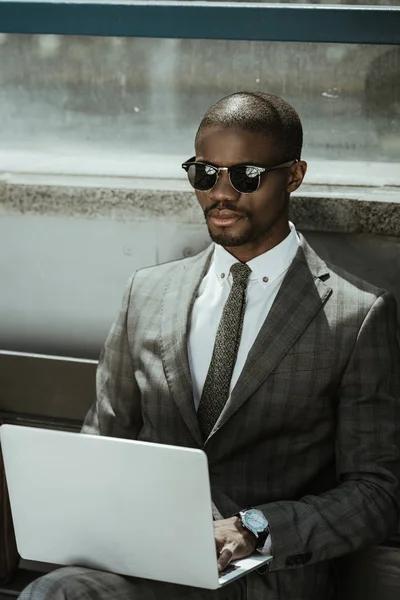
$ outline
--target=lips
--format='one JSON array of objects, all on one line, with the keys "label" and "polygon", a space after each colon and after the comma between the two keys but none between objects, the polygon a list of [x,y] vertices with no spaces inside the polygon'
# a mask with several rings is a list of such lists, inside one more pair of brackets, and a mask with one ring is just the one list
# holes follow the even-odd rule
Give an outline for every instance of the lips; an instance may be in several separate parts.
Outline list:
[{"label": "lips", "polygon": [[236,219],[241,217],[242,215],[239,213],[228,209],[224,209],[218,210],[219,209],[215,209],[210,211],[209,216],[210,218],[221,219]]},{"label": "lips", "polygon": [[214,209],[210,211],[208,216],[209,222],[211,222],[214,226],[219,227],[229,227],[234,225],[242,216],[241,214],[231,210],[227,209]]}]

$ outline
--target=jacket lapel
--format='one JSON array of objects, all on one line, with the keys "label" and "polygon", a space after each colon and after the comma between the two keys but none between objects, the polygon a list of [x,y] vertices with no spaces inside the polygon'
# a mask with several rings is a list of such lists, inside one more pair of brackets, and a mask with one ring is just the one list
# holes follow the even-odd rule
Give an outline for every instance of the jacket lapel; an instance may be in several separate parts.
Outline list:
[{"label": "jacket lapel", "polygon": [[171,395],[177,406],[188,428],[199,446],[203,444],[202,436],[194,406],[193,389],[189,365],[187,347],[187,341],[190,322],[190,316],[199,286],[209,267],[214,247],[210,247],[190,261],[186,261],[181,264],[179,269],[173,271],[173,275],[168,281],[164,292],[163,307],[161,322],[162,331],[161,336],[162,360]]},{"label": "jacket lapel", "polygon": [[330,274],[325,263],[319,258],[301,236],[301,244],[295,257],[284,279],[271,309],[249,353],[242,372],[232,393],[210,435],[216,432],[258,388],[268,377],[315,316],[331,292],[331,288],[321,280]]}]

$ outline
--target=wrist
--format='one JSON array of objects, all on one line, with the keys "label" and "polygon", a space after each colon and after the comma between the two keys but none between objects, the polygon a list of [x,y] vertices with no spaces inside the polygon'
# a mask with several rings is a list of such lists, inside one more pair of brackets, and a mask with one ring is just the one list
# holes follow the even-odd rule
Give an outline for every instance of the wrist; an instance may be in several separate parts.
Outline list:
[{"label": "wrist", "polygon": [[254,508],[250,508],[241,511],[235,515],[239,519],[242,529],[248,533],[250,537],[246,538],[252,541],[252,545],[255,540],[255,549],[260,550],[264,547],[269,535],[269,523],[262,511]]},{"label": "wrist", "polygon": [[251,531],[243,525],[242,520],[238,514],[234,515],[235,523],[238,528],[240,532],[247,541],[256,547],[256,545],[258,541],[258,537]]},{"label": "wrist", "polygon": [[236,527],[239,532],[243,537],[244,542],[251,548],[252,548],[251,552],[257,549],[257,544],[258,540],[257,536],[246,527],[243,526],[242,519],[238,515],[234,515],[234,522]]}]

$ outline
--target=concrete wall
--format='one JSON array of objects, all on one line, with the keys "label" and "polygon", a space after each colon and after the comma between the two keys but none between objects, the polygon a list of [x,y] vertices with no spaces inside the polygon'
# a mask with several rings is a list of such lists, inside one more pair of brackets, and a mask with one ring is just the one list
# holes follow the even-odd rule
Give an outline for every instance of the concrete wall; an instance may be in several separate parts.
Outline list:
[{"label": "concrete wall", "polygon": [[[150,190],[126,190],[82,188],[58,188],[13,185],[0,187],[0,349],[74,356],[88,358],[97,358],[109,328],[118,311],[127,279],[138,268],[191,255],[203,249],[209,242],[202,215],[191,192]],[[292,217],[311,244],[324,258],[373,283],[393,291],[400,303],[400,202],[360,201],[302,195],[293,198]]]}]

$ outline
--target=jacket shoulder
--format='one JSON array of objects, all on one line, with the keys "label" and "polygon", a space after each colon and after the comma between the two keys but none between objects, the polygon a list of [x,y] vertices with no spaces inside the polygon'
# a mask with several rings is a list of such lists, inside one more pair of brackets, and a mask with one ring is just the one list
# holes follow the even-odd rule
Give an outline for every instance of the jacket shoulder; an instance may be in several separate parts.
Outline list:
[{"label": "jacket shoulder", "polygon": [[317,254],[313,248],[307,243],[303,236],[301,236],[301,248],[302,252],[297,255],[303,260],[305,260],[314,278],[320,279],[330,287],[332,291],[331,299],[336,298],[338,302],[344,302],[348,311],[352,306],[370,306],[375,302],[378,297],[387,294],[387,291],[351,273],[331,262],[327,261]]},{"label": "jacket shoulder", "polygon": [[[335,265],[329,264],[329,278],[326,283],[331,287],[332,291],[330,299],[330,305],[333,306],[336,314],[344,316],[347,323],[349,323],[349,319],[353,318],[355,323],[361,324],[374,307],[379,308],[380,313],[383,311],[395,315],[397,311],[397,303],[394,294],[384,289],[370,283],[358,277]],[[392,324],[397,328],[397,316]]]},{"label": "jacket shoulder", "polygon": [[187,270],[190,271],[197,263],[202,261],[206,262],[212,252],[212,246],[208,246],[205,250],[193,256],[181,259],[170,261],[156,265],[139,269],[131,278],[132,288],[137,289],[150,286],[154,289],[157,289],[158,284],[164,286],[166,281],[183,270]]},{"label": "jacket shoulder", "polygon": [[354,297],[364,297],[369,299],[372,303],[380,296],[388,292],[386,290],[375,285],[374,285],[336,265],[327,262],[326,264],[329,271],[329,284],[333,290],[340,290],[344,294]]},{"label": "jacket shoulder", "polygon": [[174,260],[143,268],[137,271],[137,275],[144,277],[154,276],[163,277],[166,275],[179,269],[190,269],[190,267],[199,261],[206,258],[210,254],[213,249],[209,245],[206,249],[193,256]]}]

